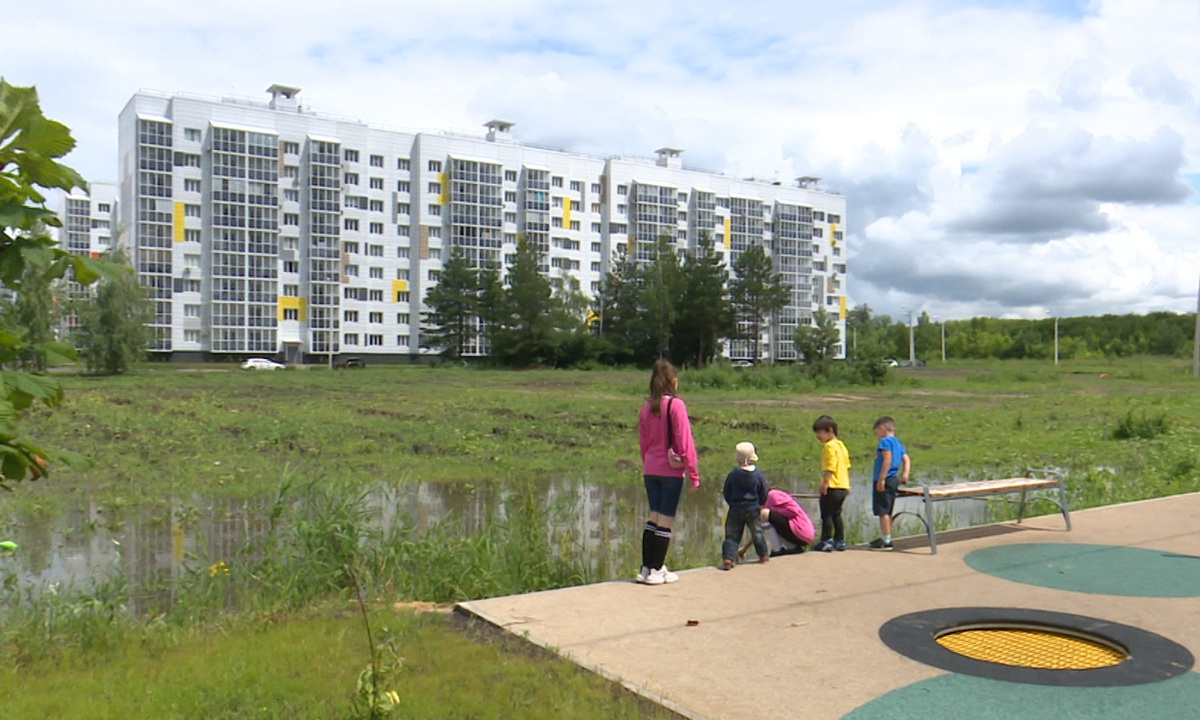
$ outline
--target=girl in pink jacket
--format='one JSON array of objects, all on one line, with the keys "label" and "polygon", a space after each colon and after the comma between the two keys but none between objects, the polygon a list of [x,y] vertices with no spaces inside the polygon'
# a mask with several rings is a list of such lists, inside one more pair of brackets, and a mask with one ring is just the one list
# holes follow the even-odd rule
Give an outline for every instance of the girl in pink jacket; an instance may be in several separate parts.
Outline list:
[{"label": "girl in pink jacket", "polygon": [[672,534],[671,530],[686,476],[693,491],[700,487],[697,458],[686,406],[682,400],[674,396],[678,387],[678,374],[674,366],[666,359],[658,359],[654,365],[650,382],[650,397],[639,413],[639,436],[644,479],[650,510],[647,522],[643,529],[641,570],[635,577],[636,582],[653,585],[675,582],[679,577],[667,569],[665,562]]}]

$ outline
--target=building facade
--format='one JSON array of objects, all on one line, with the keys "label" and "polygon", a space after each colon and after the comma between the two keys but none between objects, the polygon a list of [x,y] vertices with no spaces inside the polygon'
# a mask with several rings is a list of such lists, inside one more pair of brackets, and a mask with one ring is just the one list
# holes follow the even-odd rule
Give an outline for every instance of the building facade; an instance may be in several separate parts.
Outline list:
[{"label": "building facade", "polygon": [[[763,244],[793,292],[790,305],[770,320],[759,345],[763,359],[794,359],[793,333],[824,306],[834,318],[844,318],[846,257],[842,236],[846,198],[817,189],[815,178],[802,178],[793,187],[682,168],[679,149],[662,148],[655,159],[587,156],[516,143],[510,122],[489,121],[485,137],[398,131],[315,113],[299,104],[299,89],[274,84],[268,101],[138,92],[125,107],[119,120],[121,242],[155,303],[153,352],[184,360],[275,354],[290,362],[318,361],[348,354],[403,361],[437,350],[422,344],[421,301],[455,247],[477,264],[508,265],[522,234],[544,251],[544,272],[594,296],[617,251],[626,250],[645,261],[659,236],[671,237],[681,252],[692,249],[706,232],[729,265],[750,245]],[[749,358],[751,343],[739,341],[727,349],[732,358]],[[477,344],[468,353],[487,352]]]}]

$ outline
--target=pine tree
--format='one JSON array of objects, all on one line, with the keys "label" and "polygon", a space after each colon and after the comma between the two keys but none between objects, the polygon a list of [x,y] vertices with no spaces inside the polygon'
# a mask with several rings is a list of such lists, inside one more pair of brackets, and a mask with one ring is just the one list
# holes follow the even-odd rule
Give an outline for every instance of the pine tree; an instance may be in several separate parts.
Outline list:
[{"label": "pine tree", "polygon": [[734,277],[730,283],[730,295],[737,327],[735,338],[751,340],[751,356],[756,361],[762,357],[759,345],[763,325],[772,313],[780,310],[787,305],[790,295],[790,287],[782,283],[779,274],[775,272],[773,262],[761,245],[755,244],[740,254],[733,264]]},{"label": "pine tree", "polygon": [[684,288],[679,304],[679,314],[673,336],[673,354],[685,362],[701,367],[712,360],[721,350],[720,339],[729,333],[732,323],[732,311],[726,289],[728,274],[724,263],[714,250],[712,238],[704,232],[699,239],[696,250],[685,258],[682,269]]},{"label": "pine tree", "polygon": [[437,285],[427,292],[424,303],[429,309],[424,318],[424,334],[435,344],[442,348],[442,355],[450,359],[457,359],[463,355],[466,347],[475,340],[479,305],[480,280],[478,271],[473,268],[461,249],[456,247],[444,265]]}]

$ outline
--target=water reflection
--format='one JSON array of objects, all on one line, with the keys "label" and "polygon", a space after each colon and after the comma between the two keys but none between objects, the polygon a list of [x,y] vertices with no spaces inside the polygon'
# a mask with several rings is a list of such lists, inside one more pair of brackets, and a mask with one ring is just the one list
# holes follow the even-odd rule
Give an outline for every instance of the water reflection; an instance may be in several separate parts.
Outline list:
[{"label": "water reflection", "polygon": [[[69,511],[52,523],[38,518],[9,517],[0,522],[4,536],[21,543],[18,553],[0,560],[0,570],[22,587],[37,590],[57,585],[85,589],[95,582],[122,573],[133,592],[132,602],[137,605],[138,593],[150,588],[157,594],[187,573],[204,572],[214,563],[229,560],[265,536],[269,529],[268,514],[274,495],[250,500],[217,500],[201,496],[173,500],[166,509],[107,512],[94,501]],[[590,568],[596,580],[623,577],[633,571],[646,512],[644,491],[640,478],[627,484],[599,485],[567,480],[548,481],[535,488],[546,518],[548,535],[556,547],[565,540],[572,554]],[[499,483],[479,486],[425,482],[394,488],[375,488],[366,496],[381,528],[387,531],[398,524],[424,532],[436,524],[466,536],[480,531],[488,522],[505,519],[517,490]],[[670,558],[679,567],[715,562],[723,535],[723,519],[726,507],[716,486],[706,486],[702,491],[684,494],[675,526],[676,530]],[[876,525],[870,513],[869,477],[852,477],[853,490],[845,505],[847,532],[852,542],[874,538]],[[938,508],[943,528],[963,527],[988,521],[987,506],[982,503],[948,503]],[[805,497],[799,501],[819,529],[818,500]],[[908,517],[899,524],[897,535],[919,533],[922,526]],[[808,492],[809,486],[796,479],[785,479],[779,486],[793,492]],[[899,499],[897,509],[918,508],[919,499]]]}]

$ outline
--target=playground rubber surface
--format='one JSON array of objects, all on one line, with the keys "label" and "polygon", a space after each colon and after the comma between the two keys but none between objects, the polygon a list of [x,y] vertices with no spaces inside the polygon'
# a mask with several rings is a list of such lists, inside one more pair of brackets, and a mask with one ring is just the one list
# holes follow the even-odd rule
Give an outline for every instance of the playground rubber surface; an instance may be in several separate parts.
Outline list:
[{"label": "playground rubber surface", "polygon": [[[1200,672],[1193,665],[1200,649],[1200,493],[1073,512],[1071,533],[1057,514],[938,535],[938,554],[931,554],[925,537],[900,539],[892,553],[858,547],[842,552],[792,555],[723,572],[713,567],[680,572],[680,582],[657,587],[620,581],[462,603],[458,609],[601,674],[687,718],[788,717],[874,719],[1005,718],[1200,718]],[[1024,649],[986,644],[1021,642],[1031,631],[1053,633],[1052,655],[1065,637],[1087,645],[1109,646],[1124,660],[1098,669],[1047,669],[1021,666]],[[983,647],[975,657],[960,657],[937,642],[939,634],[973,628],[983,626]]]}]

